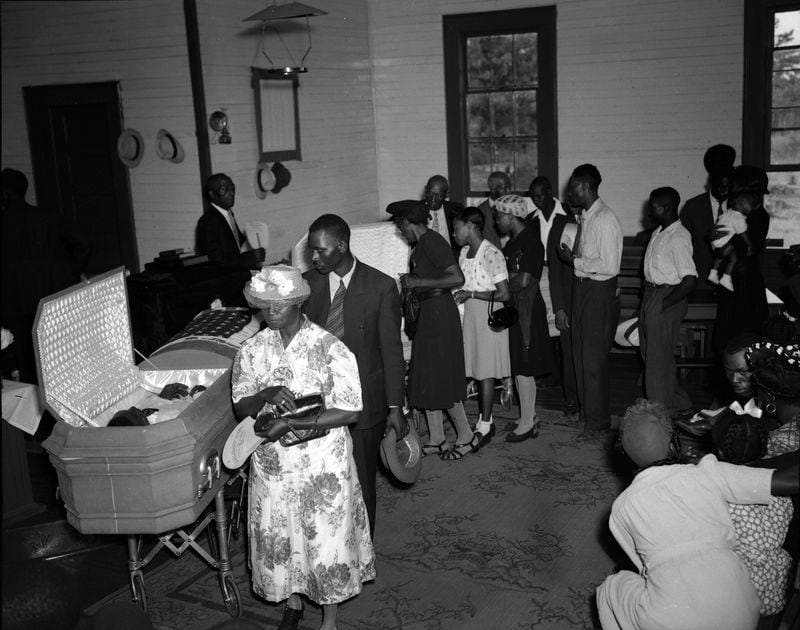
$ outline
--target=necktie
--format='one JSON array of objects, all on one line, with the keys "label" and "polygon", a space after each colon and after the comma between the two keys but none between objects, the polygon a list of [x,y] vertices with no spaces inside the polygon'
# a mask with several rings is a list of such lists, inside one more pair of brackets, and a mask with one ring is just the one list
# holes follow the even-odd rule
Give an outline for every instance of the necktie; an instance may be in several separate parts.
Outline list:
[{"label": "necktie", "polygon": [[577,217],[577,226],[574,245],[573,254],[575,258],[579,258],[581,256],[582,244],[582,236],[583,224],[582,217]]},{"label": "necktie", "polygon": [[437,211],[433,210],[431,212],[432,218],[432,222],[431,226],[434,231],[439,232],[439,223]]},{"label": "necktie", "polygon": [[346,289],[343,281],[340,279],[340,284],[333,298],[325,327],[330,333],[341,339],[344,333],[343,308],[343,302]]},{"label": "necktie", "polygon": [[237,224],[232,210],[228,210],[227,213],[228,222],[230,226],[236,242],[237,246],[241,245],[240,244],[240,232]]},{"label": "necktie", "polygon": [[723,212],[724,211],[722,202],[721,199],[718,203],[717,218],[719,218]]}]

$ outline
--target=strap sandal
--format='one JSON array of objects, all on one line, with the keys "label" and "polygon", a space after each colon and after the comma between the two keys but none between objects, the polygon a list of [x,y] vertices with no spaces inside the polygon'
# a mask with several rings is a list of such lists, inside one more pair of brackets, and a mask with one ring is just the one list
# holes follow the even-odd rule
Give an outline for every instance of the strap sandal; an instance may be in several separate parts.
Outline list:
[{"label": "strap sandal", "polygon": [[448,443],[445,439],[441,443],[437,444],[424,444],[421,448],[423,455],[428,455],[437,454],[442,455],[450,451],[452,449],[447,448]]},{"label": "strap sandal", "polygon": [[298,630],[300,622],[303,617],[304,608],[298,609],[289,608],[288,603],[284,609],[283,617],[279,625],[277,630]]},{"label": "strap sandal", "polygon": [[[441,454],[440,458],[445,461],[459,461],[464,458],[465,455],[475,451],[473,444],[475,437],[473,434],[473,438],[469,443],[456,444],[449,450]],[[467,449],[462,452],[460,449]]]}]

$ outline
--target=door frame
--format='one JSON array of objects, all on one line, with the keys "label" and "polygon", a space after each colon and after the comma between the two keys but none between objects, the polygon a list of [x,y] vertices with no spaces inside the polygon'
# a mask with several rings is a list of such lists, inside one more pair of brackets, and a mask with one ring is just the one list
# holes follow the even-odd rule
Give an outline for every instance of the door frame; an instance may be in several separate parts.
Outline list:
[{"label": "door frame", "polygon": [[113,156],[111,163],[114,195],[117,212],[119,240],[123,264],[133,273],[140,271],[133,212],[129,172],[127,168],[117,157],[117,141],[123,128],[119,81],[84,83],[23,87],[23,93],[36,195],[38,205],[53,208],[63,213],[57,163],[59,157],[55,153],[52,110],[58,107],[73,105],[105,105],[106,119],[97,123],[104,123],[108,131],[108,153]]}]

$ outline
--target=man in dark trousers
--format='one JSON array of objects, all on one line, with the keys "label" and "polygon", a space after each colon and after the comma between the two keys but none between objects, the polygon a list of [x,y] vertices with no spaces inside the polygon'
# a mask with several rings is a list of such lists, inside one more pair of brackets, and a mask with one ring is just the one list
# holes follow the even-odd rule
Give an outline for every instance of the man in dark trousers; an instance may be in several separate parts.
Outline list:
[{"label": "man in dark trousers", "polygon": [[224,174],[219,173],[209,176],[204,187],[204,193],[209,206],[199,220],[197,226],[197,253],[208,256],[209,260],[223,262],[231,262],[237,260],[242,252],[250,249],[246,236],[239,228],[232,211],[235,201],[235,186],[231,178]]},{"label": "man in dark trousers", "polygon": [[563,259],[574,266],[575,284],[571,325],[575,369],[581,419],[586,430],[610,429],[608,358],[619,317],[620,307],[617,279],[620,269],[623,241],[622,228],[613,210],[603,202],[597,191],[602,180],[598,170],[593,164],[583,164],[573,171],[568,184],[569,203],[571,207],[583,209],[573,250],[562,244],[561,249]]},{"label": "man in dark trousers", "polygon": [[680,196],[674,188],[665,187],[652,190],[649,200],[652,217],[657,225],[651,237],[644,256],[643,267],[645,283],[639,318],[640,349],[645,365],[645,392],[648,399],[660,402],[673,414],[690,409],[692,402],[678,380],[674,351],[680,334],[680,328],[688,309],[688,295],[695,288],[697,274],[692,255],[691,236],[678,219]]},{"label": "man in dark trousers", "polygon": [[718,144],[709,148],[704,155],[704,165],[708,174],[707,191],[686,201],[680,213],[680,221],[692,236],[693,258],[699,279],[705,280],[711,267],[713,256],[710,234],[718,217],[726,207],[736,153],[735,149],[727,145]]},{"label": "man in dark trousers", "polygon": [[407,435],[408,426],[402,410],[405,399],[405,367],[400,336],[401,304],[396,282],[385,274],[355,259],[349,247],[350,229],[346,222],[338,215],[326,214],[316,219],[309,228],[308,245],[312,252],[313,269],[304,275],[311,288],[311,294],[303,309],[307,317],[341,339],[356,356],[362,388],[363,406],[358,422],[350,426],[354,458],[370,523],[370,531],[374,535],[376,503],[376,477],[380,443],[386,431],[393,427],[398,438]]},{"label": "man in dark trousers", "polygon": [[577,390],[572,348],[572,338],[570,321],[572,314],[572,296],[574,281],[574,268],[558,256],[561,239],[565,226],[569,224],[575,225],[576,221],[572,212],[554,213],[557,205],[563,209],[563,204],[553,196],[551,184],[547,178],[539,177],[531,184],[531,195],[535,205],[540,209],[544,208],[548,215],[553,217],[547,240],[547,270],[550,292],[556,327],[559,331],[559,340],[565,415],[578,414]]},{"label": "man in dark trousers", "polygon": [[428,181],[425,187],[423,200],[429,213],[428,228],[441,234],[454,250],[457,259],[460,248],[453,239],[453,216],[459,209],[464,208],[462,204],[448,200],[449,192],[449,182],[443,175],[434,175]]}]

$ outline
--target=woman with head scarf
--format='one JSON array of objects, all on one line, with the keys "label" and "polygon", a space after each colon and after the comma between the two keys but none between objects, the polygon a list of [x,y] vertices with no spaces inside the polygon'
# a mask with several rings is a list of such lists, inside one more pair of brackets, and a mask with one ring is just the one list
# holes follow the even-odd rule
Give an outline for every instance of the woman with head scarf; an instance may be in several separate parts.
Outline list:
[{"label": "woman with head scarf", "polygon": [[296,410],[295,398],[320,392],[324,401],[324,410],[295,424],[296,428],[328,430],[321,437],[295,444],[279,439],[287,430],[277,431],[251,455],[249,482],[249,548],[254,592],[269,601],[286,601],[281,630],[297,629],[303,614],[302,595],[323,607],[322,630],[335,630],[338,604],[360,593],[362,583],[375,578],[375,562],[368,521],[352,453],[352,442],[346,426],[356,421],[363,404],[356,358],[338,338],[308,320],[300,311],[311,292],[299,269],[281,265],[264,267],[254,275],[243,292],[249,305],[262,311],[268,327],[243,343],[234,360],[231,380],[234,409],[238,417],[255,417],[270,411],[270,428],[279,422],[275,417]]},{"label": "woman with head scarf", "polygon": [[639,470],[631,484],[614,502],[609,522],[611,532],[639,572],[621,571],[606,578],[597,590],[598,609],[603,630],[629,628],[752,630],[758,622],[761,603],[744,564],[735,551],[736,538],[727,503],[768,504],[773,496],[796,494],[800,488],[797,466],[781,470],[752,468],[719,462],[714,455],[706,455],[696,464],[682,464],[679,458],[680,443],[663,405],[640,400],[626,412],[620,428],[621,447]]}]

